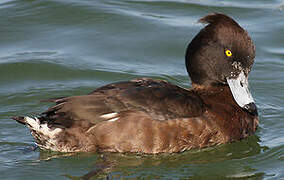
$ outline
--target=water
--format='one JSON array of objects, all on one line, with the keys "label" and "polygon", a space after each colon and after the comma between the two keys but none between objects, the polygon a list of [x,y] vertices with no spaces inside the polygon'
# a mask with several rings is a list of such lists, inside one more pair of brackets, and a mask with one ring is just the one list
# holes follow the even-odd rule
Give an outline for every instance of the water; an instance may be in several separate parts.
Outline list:
[{"label": "water", "polygon": [[[0,0],[0,151],[0,179],[75,179],[91,177],[93,171],[101,171],[92,178],[95,178],[165,179],[284,179],[284,72],[284,0],[267,1],[262,0],[248,1],[187,1],[147,0],[135,1],[109,0],[101,1],[81,0]],[[27,128],[9,119],[15,115],[33,115],[46,109],[51,104],[39,103],[39,100],[54,97],[85,94],[100,86],[117,81],[128,80],[139,77],[147,77],[163,79],[187,88],[191,85],[184,66],[184,55],[187,44],[203,25],[197,23],[198,19],[211,12],[222,12],[234,17],[250,34],[255,43],[257,52],[255,64],[250,76],[250,86],[259,109],[260,125],[256,135],[239,142],[176,154],[166,154],[151,156],[139,156],[131,154],[99,154],[93,153],[63,154],[38,150],[34,150],[33,140]],[[111,163],[111,167],[101,170],[103,162]]]}]

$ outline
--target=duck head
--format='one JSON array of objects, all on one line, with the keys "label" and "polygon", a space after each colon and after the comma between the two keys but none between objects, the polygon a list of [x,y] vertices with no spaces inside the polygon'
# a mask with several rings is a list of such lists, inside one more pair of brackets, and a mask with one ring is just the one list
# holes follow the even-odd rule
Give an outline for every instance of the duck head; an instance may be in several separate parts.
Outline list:
[{"label": "duck head", "polygon": [[236,22],[231,18],[226,15],[215,13],[206,16],[200,19],[200,22],[207,24],[193,39],[188,46],[186,53],[186,64],[187,70],[192,81],[193,86],[199,86],[204,87],[225,85],[229,86],[235,101],[240,107],[245,109],[250,113],[257,116],[257,109],[249,89],[248,76],[253,64],[255,56],[255,48],[253,43],[247,32]]}]

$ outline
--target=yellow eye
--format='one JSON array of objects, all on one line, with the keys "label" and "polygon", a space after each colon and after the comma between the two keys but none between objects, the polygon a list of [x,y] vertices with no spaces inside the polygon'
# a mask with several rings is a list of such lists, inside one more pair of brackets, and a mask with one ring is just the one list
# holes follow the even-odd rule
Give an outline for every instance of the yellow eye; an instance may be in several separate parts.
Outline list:
[{"label": "yellow eye", "polygon": [[231,57],[232,56],[232,52],[230,50],[226,50],[225,53],[227,57]]}]

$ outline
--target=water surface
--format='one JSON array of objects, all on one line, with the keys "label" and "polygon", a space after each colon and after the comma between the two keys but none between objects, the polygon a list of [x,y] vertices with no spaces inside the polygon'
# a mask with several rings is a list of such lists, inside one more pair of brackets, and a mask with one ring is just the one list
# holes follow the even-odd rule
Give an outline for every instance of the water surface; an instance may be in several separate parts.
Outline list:
[{"label": "water surface", "polygon": [[[266,1],[262,0],[248,1],[206,1],[136,0],[109,0],[101,1],[81,0],[1,0],[0,5],[0,131],[0,179],[78,179],[90,172],[98,170],[106,160],[111,166],[92,178],[143,179],[237,179],[241,178],[260,179],[284,179],[284,59],[284,0]],[[256,61],[250,76],[250,83],[253,95],[259,109],[260,119],[260,126],[255,136],[250,137],[240,142],[176,154],[166,154],[151,156],[139,156],[131,154],[99,154],[93,153],[63,154],[38,150],[34,150],[33,140],[27,128],[9,119],[13,115],[34,115],[46,109],[51,104],[39,103],[41,99],[64,96],[85,94],[100,86],[117,81],[128,80],[139,77],[147,77],[163,79],[184,87],[191,87],[184,64],[184,55],[187,44],[204,25],[197,23],[198,18],[213,12],[225,13],[233,17],[249,32],[256,46]]]}]

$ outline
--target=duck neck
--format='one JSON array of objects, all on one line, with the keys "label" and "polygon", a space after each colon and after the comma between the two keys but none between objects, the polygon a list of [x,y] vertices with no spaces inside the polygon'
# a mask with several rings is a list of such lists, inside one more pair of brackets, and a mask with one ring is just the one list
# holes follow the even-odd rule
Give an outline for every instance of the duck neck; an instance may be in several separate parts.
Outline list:
[{"label": "duck neck", "polygon": [[[193,87],[192,90],[200,96],[200,98],[204,100],[204,102],[213,103],[212,105],[216,104],[214,103],[218,103],[222,104],[225,103],[229,103],[232,105],[238,106],[234,99],[232,94],[228,85],[206,86],[193,84],[192,87]],[[210,101],[207,100],[210,99]]]},{"label": "duck neck", "polygon": [[210,86],[205,85],[201,85],[193,83],[192,85],[192,89],[197,92],[199,92],[203,94],[205,93],[206,94],[213,94],[215,95],[229,91],[230,95],[231,94],[230,89],[228,85],[208,85]]}]

